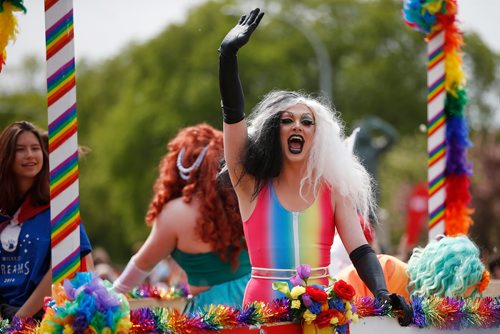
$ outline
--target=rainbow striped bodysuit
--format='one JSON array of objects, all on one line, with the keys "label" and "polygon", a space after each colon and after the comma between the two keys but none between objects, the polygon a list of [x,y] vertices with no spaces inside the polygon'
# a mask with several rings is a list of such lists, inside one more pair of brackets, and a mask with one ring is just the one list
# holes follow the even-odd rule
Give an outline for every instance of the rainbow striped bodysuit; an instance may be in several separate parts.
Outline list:
[{"label": "rainbow striped bodysuit", "polygon": [[331,192],[327,186],[323,186],[313,204],[305,210],[300,212],[290,212],[281,205],[276,195],[271,181],[258,194],[256,206],[248,220],[243,223],[244,231],[252,267],[252,276],[245,291],[244,304],[254,301],[260,301],[269,302],[276,298],[285,297],[282,293],[272,289],[272,283],[276,281],[288,281],[291,276],[295,274],[296,267],[301,264],[311,265],[312,271],[311,278],[318,277],[314,280],[309,280],[308,285],[312,282],[319,284],[327,285],[328,267],[330,263],[330,250],[333,240],[335,229],[334,216],[331,204]]}]

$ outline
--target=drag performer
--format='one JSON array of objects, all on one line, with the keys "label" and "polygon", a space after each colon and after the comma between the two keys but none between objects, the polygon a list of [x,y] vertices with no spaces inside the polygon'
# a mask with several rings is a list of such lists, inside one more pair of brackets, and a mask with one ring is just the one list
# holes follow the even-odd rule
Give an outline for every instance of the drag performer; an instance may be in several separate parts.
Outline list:
[{"label": "drag performer", "polygon": [[288,91],[275,91],[268,93],[254,109],[247,125],[244,118],[244,99],[238,72],[237,55],[238,49],[245,45],[263,17],[259,9],[254,9],[246,16],[242,16],[237,24],[224,38],[219,49],[219,76],[224,128],[225,158],[229,175],[237,195],[252,267],[252,276],[245,292],[245,303],[258,300],[268,302],[284,295],[272,289],[272,283],[279,280],[288,281],[299,264],[309,264],[312,268],[310,283],[327,285],[328,267],[330,260],[330,250],[336,228],[361,277],[380,300],[391,303],[395,309],[404,310],[399,322],[407,326],[411,320],[411,308],[402,297],[388,292],[381,267],[372,249],[367,243],[360,224],[358,214],[366,219],[372,204],[371,178],[346,145],[341,121],[327,103],[300,93]]},{"label": "drag performer", "polygon": [[249,279],[250,268],[236,196],[228,180],[217,179],[223,156],[223,138],[221,132],[204,123],[181,130],[176,137],[168,143],[168,152],[160,163],[159,174],[154,187],[155,193],[146,216],[146,223],[153,227],[148,238],[140,249],[131,259],[121,275],[114,283],[114,288],[119,292],[127,292],[142,282],[159,261],[171,255],[186,273],[190,292],[194,297],[190,311],[198,310],[209,304],[223,304],[236,307],[241,305],[245,287]]}]

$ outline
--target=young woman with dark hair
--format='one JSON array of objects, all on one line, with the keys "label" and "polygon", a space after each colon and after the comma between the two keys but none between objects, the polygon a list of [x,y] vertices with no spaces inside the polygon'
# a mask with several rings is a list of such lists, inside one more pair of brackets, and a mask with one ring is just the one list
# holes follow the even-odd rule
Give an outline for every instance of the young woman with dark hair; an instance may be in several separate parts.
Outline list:
[{"label": "young woman with dark hair", "polygon": [[[2,318],[12,318],[13,316],[41,318],[44,296],[51,296],[51,242],[49,170],[48,153],[40,130],[27,121],[20,121],[11,124],[4,129],[0,136],[0,210],[6,218],[0,225],[0,237],[1,241],[0,254],[0,313]],[[80,252],[83,268],[92,268],[91,246],[82,224],[80,224]]]}]

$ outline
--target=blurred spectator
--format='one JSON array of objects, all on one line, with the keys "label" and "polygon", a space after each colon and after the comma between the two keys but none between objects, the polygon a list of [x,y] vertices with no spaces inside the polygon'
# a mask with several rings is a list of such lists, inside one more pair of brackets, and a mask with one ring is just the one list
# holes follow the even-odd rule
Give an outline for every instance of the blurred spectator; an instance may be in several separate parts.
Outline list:
[{"label": "blurred spectator", "polygon": [[95,271],[96,273],[101,279],[111,281],[109,282],[114,282],[118,276],[117,272],[112,265],[109,254],[107,252],[104,248],[97,246],[94,250],[93,255]]},{"label": "blurred spectator", "polygon": [[407,261],[411,254],[411,250],[417,245],[422,233],[423,228],[427,221],[428,213],[428,188],[426,182],[421,182],[414,185],[411,190],[407,203],[406,212],[406,229],[400,240],[397,257],[403,261]]},{"label": "blurred spectator", "polygon": [[491,261],[490,260],[489,266],[489,270],[493,279],[500,279],[500,256],[498,256]]},{"label": "blurred spectator", "polygon": [[[398,136],[396,129],[390,124],[377,116],[369,116],[360,120],[355,126],[359,129],[354,144],[354,152],[360,159],[362,163],[374,180],[374,193],[376,206],[380,205],[380,196],[381,190],[379,186],[378,169],[382,156],[387,153],[390,148],[396,143]],[[369,218],[370,222],[374,228],[376,228],[380,238],[374,244],[385,252],[388,250],[388,231],[377,226],[379,220],[380,212],[371,212]]]},{"label": "blurred spectator", "polygon": [[[337,232],[335,235],[334,240],[330,252],[330,256],[329,275],[334,276],[342,270],[352,264],[348,254]],[[378,247],[375,232],[370,224],[366,224],[361,220],[360,220],[363,230],[364,235],[367,241],[372,247],[376,253],[380,253],[380,248]]]},{"label": "blurred spectator", "polygon": [[[392,125],[378,117],[374,116],[370,116],[363,119],[355,126],[359,127],[359,132],[355,141],[354,150],[355,154],[359,157],[367,170],[376,181],[378,181],[378,167],[381,156],[389,150],[396,141],[398,136],[397,132]],[[378,197],[378,190],[375,195]]]},{"label": "blurred spectator", "polygon": [[152,270],[149,275],[149,280],[150,284],[161,287],[170,287],[184,285],[187,283],[187,279],[186,274],[184,271],[170,255],[167,258],[160,261]]}]

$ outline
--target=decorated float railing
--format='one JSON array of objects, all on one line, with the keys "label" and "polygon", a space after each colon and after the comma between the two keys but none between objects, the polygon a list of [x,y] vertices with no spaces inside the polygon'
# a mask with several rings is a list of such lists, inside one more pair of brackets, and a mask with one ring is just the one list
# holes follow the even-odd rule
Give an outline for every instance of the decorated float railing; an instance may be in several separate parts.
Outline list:
[{"label": "decorated float railing", "polygon": [[[295,301],[300,300],[300,287],[288,297],[277,299],[270,304],[256,302],[249,304],[242,308],[234,308],[222,305],[213,305],[203,311],[199,311],[191,314],[184,314],[173,308],[143,308],[131,310],[128,302],[124,295],[115,293],[110,282],[102,280],[91,273],[78,273],[74,279],[54,284],[54,296],[47,304],[46,313],[41,323],[30,319],[22,320],[17,318],[11,323],[4,321],[0,327],[0,333],[132,333],[207,333],[214,332],[231,334],[248,333],[331,333],[335,330],[339,333],[372,333],[377,328],[382,328],[384,333],[413,333],[424,327],[429,334],[434,330],[443,333],[459,330],[463,333],[474,332],[481,328],[481,333],[497,333],[500,326],[500,296],[479,298],[442,298],[434,297],[426,299],[412,296],[414,318],[412,327],[404,328],[398,324],[390,307],[372,298],[366,297],[353,298],[349,287],[343,282],[339,288],[333,284],[330,290],[310,291],[312,301],[322,306],[315,311],[313,306],[307,307],[294,305]],[[342,297],[352,298],[348,301]]]}]

